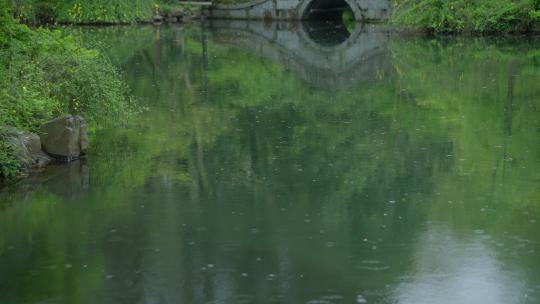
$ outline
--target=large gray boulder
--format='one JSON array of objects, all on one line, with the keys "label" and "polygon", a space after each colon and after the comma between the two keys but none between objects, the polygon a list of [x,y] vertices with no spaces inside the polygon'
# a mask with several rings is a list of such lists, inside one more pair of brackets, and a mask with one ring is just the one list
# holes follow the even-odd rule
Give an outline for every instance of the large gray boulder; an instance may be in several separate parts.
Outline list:
[{"label": "large gray boulder", "polygon": [[27,168],[40,167],[44,166],[51,162],[51,158],[42,152],[40,138],[37,134],[25,131],[21,131],[14,128],[5,128],[1,130],[2,135],[15,149],[16,156],[22,165]]},{"label": "large gray boulder", "polygon": [[41,138],[41,144],[44,152],[58,159],[69,162],[80,158],[84,156],[88,147],[88,139],[86,122],[83,117],[68,115],[46,122],[41,126],[39,134]]},{"label": "large gray boulder", "polygon": [[186,13],[184,9],[180,8],[181,9],[177,9],[171,12],[170,17],[182,18]]},{"label": "large gray boulder", "polygon": [[160,15],[154,15],[152,19],[153,23],[157,24],[161,24],[164,20],[164,17]]}]

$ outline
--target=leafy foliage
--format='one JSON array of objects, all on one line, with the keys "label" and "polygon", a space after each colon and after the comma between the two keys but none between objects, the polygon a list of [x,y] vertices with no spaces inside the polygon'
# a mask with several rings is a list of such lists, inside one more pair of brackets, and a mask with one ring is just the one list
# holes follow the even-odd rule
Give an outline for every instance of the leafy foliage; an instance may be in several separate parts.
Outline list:
[{"label": "leafy foliage", "polygon": [[441,0],[395,0],[393,22],[399,25],[406,25],[436,33],[457,33],[464,32],[487,33],[514,32],[527,32],[536,30],[540,20],[539,0],[453,0],[449,1]]},{"label": "leafy foliage", "polygon": [[[65,113],[83,113],[94,127],[100,124],[120,121],[131,113],[132,105],[126,85],[122,81],[118,70],[103,56],[97,51],[84,48],[78,40],[59,31],[52,31],[44,29],[34,30],[15,22],[9,15],[5,0],[1,5],[0,21],[2,25],[0,29],[0,95],[0,126],[11,126],[26,130],[35,130],[43,120]],[[4,139],[0,138],[1,161],[0,166],[0,177],[11,178],[19,166],[13,166],[15,159]]]},{"label": "leafy foliage", "polygon": [[0,130],[0,185],[3,178],[8,180],[12,179],[16,177],[20,174],[22,168],[16,157],[15,151],[15,147],[8,142]]},{"label": "leafy foliage", "polygon": [[20,20],[26,23],[36,24],[60,22],[63,23],[127,23],[150,19],[158,4],[169,2],[168,1],[140,0],[118,0],[114,1],[102,0],[18,0],[13,1],[14,15]]}]

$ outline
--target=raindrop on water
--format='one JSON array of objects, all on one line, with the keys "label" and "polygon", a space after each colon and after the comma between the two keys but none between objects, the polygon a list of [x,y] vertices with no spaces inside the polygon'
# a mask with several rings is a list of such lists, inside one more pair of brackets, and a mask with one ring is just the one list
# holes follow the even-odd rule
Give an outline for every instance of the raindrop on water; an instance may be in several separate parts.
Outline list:
[{"label": "raindrop on water", "polygon": [[361,295],[357,295],[356,302],[357,303],[367,303],[367,300]]}]

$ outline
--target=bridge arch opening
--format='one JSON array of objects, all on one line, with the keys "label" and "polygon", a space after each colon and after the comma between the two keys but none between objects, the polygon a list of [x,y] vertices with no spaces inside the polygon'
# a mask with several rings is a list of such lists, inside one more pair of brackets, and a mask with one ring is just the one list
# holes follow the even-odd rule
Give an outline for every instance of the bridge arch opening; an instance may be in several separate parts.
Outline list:
[{"label": "bridge arch opening", "polygon": [[302,19],[305,20],[304,25],[305,30],[311,40],[321,46],[328,47],[333,47],[341,44],[348,40],[352,32],[354,32],[356,25],[356,17],[352,7],[350,6],[355,4],[349,0],[307,0],[301,8],[302,15]]},{"label": "bridge arch opening", "polygon": [[354,15],[352,8],[346,0],[312,0],[304,11],[303,14],[302,19],[306,20],[315,21],[342,21],[344,14]]}]

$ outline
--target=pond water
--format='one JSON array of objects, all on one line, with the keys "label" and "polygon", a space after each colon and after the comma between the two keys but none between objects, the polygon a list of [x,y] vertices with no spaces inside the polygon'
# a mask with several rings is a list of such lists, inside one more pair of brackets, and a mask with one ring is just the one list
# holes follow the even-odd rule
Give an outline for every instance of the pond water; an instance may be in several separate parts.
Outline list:
[{"label": "pond water", "polygon": [[66,166],[54,166],[0,192],[0,303],[412,303],[540,303],[540,44],[536,39],[514,38],[497,39],[401,37],[372,26],[338,27],[334,36],[328,26],[279,23],[216,22],[182,27],[81,28],[73,31],[89,44],[98,43],[122,71],[143,110],[121,126],[105,126],[92,134],[89,159]]}]

